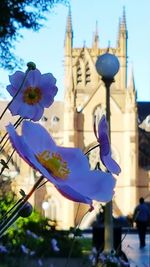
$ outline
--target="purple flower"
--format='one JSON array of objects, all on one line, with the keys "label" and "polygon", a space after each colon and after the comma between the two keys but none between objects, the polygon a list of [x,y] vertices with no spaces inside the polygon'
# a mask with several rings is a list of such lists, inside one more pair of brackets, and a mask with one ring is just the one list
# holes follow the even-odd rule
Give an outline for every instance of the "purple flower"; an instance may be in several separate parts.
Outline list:
[{"label": "purple flower", "polygon": [[28,230],[26,231],[27,235],[28,235],[34,238],[35,239],[39,239],[39,236],[32,232],[33,231]]},{"label": "purple flower", "polygon": [[16,71],[13,75],[9,76],[9,80],[11,84],[7,86],[7,90],[13,98],[20,87],[24,79],[25,79],[25,80],[19,92],[15,98],[13,100],[9,107],[10,112],[11,110],[12,115],[19,115],[24,118],[28,118],[34,120],[32,121],[36,121],[38,120],[42,117],[44,110],[44,108],[48,108],[53,102],[54,101],[54,97],[57,93],[57,87],[55,86],[56,80],[51,73],[43,74],[41,74],[39,70],[35,69],[28,72],[26,79],[25,77],[26,74],[20,71]]},{"label": "purple flower", "polygon": [[28,254],[29,253],[29,249],[23,244],[21,244],[21,249],[24,254]]},{"label": "purple flower", "polygon": [[38,259],[38,264],[39,266],[43,266],[43,261],[40,259]]},{"label": "purple flower", "polygon": [[23,253],[29,255],[30,256],[34,256],[35,255],[35,251],[33,251],[28,248],[23,244],[21,244],[21,249]]},{"label": "purple flower", "polygon": [[54,252],[59,252],[60,250],[59,246],[58,248],[58,243],[56,239],[54,238],[52,238],[51,241],[51,245]]},{"label": "purple flower", "polygon": [[7,253],[8,251],[6,247],[2,245],[0,245],[0,254],[3,253]]},{"label": "purple flower", "polygon": [[45,129],[39,124],[28,121],[24,121],[22,125],[22,135],[19,136],[13,126],[10,124],[6,127],[9,135],[10,140],[13,146],[22,158],[30,165],[37,170],[52,183],[53,183],[58,191],[67,198],[74,201],[78,202],[87,203],[91,205],[93,200],[101,201],[106,202],[111,200],[114,192],[113,190],[115,186],[115,179],[111,173],[107,173],[97,170],[90,171],[88,160],[81,150],[78,148],[68,148],[57,146],[53,139]]},{"label": "purple flower", "polygon": [[108,126],[105,115],[104,114],[101,118],[101,119],[98,126],[98,137],[95,128],[94,126],[94,131],[97,138],[97,140],[100,144],[100,158],[102,162],[109,172],[113,173],[118,175],[119,174],[121,170],[119,166],[116,162],[111,156],[111,150],[108,133]]}]

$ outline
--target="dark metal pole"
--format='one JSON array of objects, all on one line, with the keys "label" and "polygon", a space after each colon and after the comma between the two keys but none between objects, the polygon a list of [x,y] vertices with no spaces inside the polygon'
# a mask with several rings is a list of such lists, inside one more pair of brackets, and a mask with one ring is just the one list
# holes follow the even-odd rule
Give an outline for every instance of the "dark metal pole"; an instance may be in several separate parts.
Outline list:
[{"label": "dark metal pole", "polygon": [[[104,250],[105,252],[109,252],[113,250],[114,246],[113,243],[113,224],[112,207],[112,201],[111,201],[107,203],[105,207],[104,220]],[[110,104],[110,87],[112,83],[115,80],[111,79],[106,79],[104,78],[102,79],[105,85],[106,89],[106,117],[108,124],[108,128],[109,128],[108,132],[110,140],[111,143],[111,121]]]}]

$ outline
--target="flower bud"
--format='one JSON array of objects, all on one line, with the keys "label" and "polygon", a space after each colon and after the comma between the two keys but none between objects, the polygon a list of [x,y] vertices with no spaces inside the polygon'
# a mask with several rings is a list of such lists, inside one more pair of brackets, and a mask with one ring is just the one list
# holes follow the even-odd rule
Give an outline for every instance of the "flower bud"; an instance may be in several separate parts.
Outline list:
[{"label": "flower bud", "polygon": [[25,204],[19,212],[19,216],[24,217],[22,218],[29,217],[31,214],[33,209],[31,204],[28,202],[25,203]]},{"label": "flower bud", "polygon": [[35,70],[36,68],[36,64],[33,62],[28,62],[27,64],[28,70]]}]

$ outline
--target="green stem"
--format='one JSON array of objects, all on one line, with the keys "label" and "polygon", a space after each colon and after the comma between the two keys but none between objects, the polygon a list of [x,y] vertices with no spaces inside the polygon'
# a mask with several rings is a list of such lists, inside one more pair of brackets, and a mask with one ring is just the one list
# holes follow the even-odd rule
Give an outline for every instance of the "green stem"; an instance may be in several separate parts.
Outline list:
[{"label": "green stem", "polygon": [[13,216],[10,216],[8,221],[8,219],[4,221],[6,222],[4,223],[0,226],[0,228],[2,228],[0,231],[0,239],[2,237],[4,232],[18,219],[19,216],[17,211],[14,215],[13,213]]},{"label": "green stem", "polygon": [[96,145],[91,148],[86,152],[83,154],[86,155],[96,148],[100,146],[100,144],[98,144]]},{"label": "green stem", "polygon": [[[1,222],[0,226],[2,226],[3,222],[9,213],[13,210],[15,209],[13,208],[16,208],[19,203],[23,201],[22,200],[25,198],[23,197],[21,198],[7,211],[1,219],[2,223]],[[36,190],[40,188],[49,181],[47,180],[44,182],[36,188]]]},{"label": "green stem", "polygon": [[[15,151],[15,149],[14,149],[8,159],[6,163],[6,165],[7,167],[7,165],[11,159]],[[0,174],[1,176],[6,167],[5,166],[4,165],[1,169]]]},{"label": "green stem", "polygon": [[5,213],[1,219],[2,223],[0,225],[1,227],[3,223],[4,225],[5,221],[4,221],[9,213],[13,210],[15,210],[13,209],[17,207],[16,206],[24,199],[22,198],[18,200],[9,210]]},{"label": "green stem", "polygon": [[[73,238],[69,252],[66,262],[65,267],[68,267],[69,265],[69,263],[73,249],[75,241],[77,231],[79,228],[83,219],[87,214],[89,211],[89,209],[83,216],[81,219],[81,220],[77,226],[76,225],[75,230]],[[76,214],[75,220],[75,222],[79,211],[80,204],[79,202],[78,207]]]},{"label": "green stem", "polygon": [[28,200],[34,192],[36,190],[43,179],[45,177],[41,176],[36,182],[33,186],[29,193],[24,197],[20,203],[18,201],[18,204],[16,208],[10,215],[2,224],[0,227],[0,236],[1,238],[3,234],[12,224],[13,223],[17,220],[18,216],[18,215],[21,210],[25,205]]},{"label": "green stem", "polygon": [[[24,119],[20,117],[14,124],[15,129],[18,127],[23,120]],[[8,133],[7,131],[0,141],[0,144],[3,142],[8,135]],[[8,137],[5,142],[0,149],[0,153],[4,148],[4,147],[6,144],[8,140]]]}]

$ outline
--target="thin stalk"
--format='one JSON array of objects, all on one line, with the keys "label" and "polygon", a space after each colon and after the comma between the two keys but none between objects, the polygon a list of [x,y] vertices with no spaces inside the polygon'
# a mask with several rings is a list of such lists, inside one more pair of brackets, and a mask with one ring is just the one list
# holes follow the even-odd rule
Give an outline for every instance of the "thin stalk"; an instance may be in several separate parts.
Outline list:
[{"label": "thin stalk", "polygon": [[5,213],[1,219],[2,223],[0,225],[0,229],[1,227],[4,222],[4,220],[11,211],[24,199],[22,198],[18,200],[9,210]]},{"label": "thin stalk", "polygon": [[14,125],[15,129],[17,128],[24,119],[25,118],[20,117],[19,118],[15,123]]},{"label": "thin stalk", "polygon": [[[24,119],[20,117],[14,124],[15,129],[18,127],[23,120]],[[0,149],[0,153],[4,148],[5,146],[8,141],[9,138],[8,137],[5,141],[5,142]],[[0,145],[8,135],[7,131],[0,141]]]},{"label": "thin stalk", "polygon": [[[69,263],[73,249],[75,241],[77,230],[78,230],[80,226],[82,221],[89,211],[89,209],[83,216],[80,221],[78,225],[75,227],[75,230],[71,246],[69,252],[66,262],[65,267],[68,267],[69,265]],[[76,212],[75,222],[79,211],[80,203],[78,205],[77,214]]]},{"label": "thin stalk", "polygon": [[0,229],[0,236],[1,238],[3,234],[11,225],[17,218],[18,214],[25,205],[28,200],[34,192],[36,190],[43,179],[45,177],[41,176],[36,182],[33,186],[29,193],[27,194],[17,206],[16,208],[5,221],[5,226]]},{"label": "thin stalk", "polygon": [[116,250],[116,255],[118,253],[121,247],[122,243],[126,237],[127,235],[128,233],[129,235],[131,225],[128,221],[128,227],[127,231],[122,238],[121,241]]},{"label": "thin stalk", "polygon": [[42,184],[37,187],[37,189],[41,188],[42,186],[48,182],[48,180],[46,180],[46,181],[42,183]]},{"label": "thin stalk", "polygon": [[[8,159],[6,163],[6,165],[7,167],[7,165],[11,159],[15,151],[15,149],[14,149]],[[3,172],[6,167],[4,167],[6,166],[2,166],[0,173],[1,176]]]},{"label": "thin stalk", "polygon": [[0,238],[1,238],[4,232],[18,219],[19,216],[17,211],[12,218],[11,216],[10,219],[6,221],[4,225],[0,231]]},{"label": "thin stalk", "polygon": [[86,155],[92,151],[94,149],[100,146],[100,144],[98,144],[96,145],[91,148],[86,152],[83,154]]},{"label": "thin stalk", "polygon": [[[74,245],[76,234],[78,228],[78,224],[75,229],[75,230],[72,242],[69,252],[66,262],[65,267],[69,267],[68,266],[70,260]],[[75,223],[76,221],[78,214],[80,206],[80,202],[78,205],[78,206],[75,218]]]},{"label": "thin stalk", "polygon": [[2,152],[9,139],[9,137],[8,139],[7,135],[6,133],[5,139],[7,137],[7,139],[6,139],[4,143],[0,149],[0,152]]},{"label": "thin stalk", "polygon": [[[4,215],[1,219],[2,221],[2,223],[0,224],[0,228],[1,227],[4,220],[11,211],[22,201],[24,197],[23,197],[17,201]],[[46,181],[37,187],[36,190],[40,188],[49,181],[47,179]]]}]

